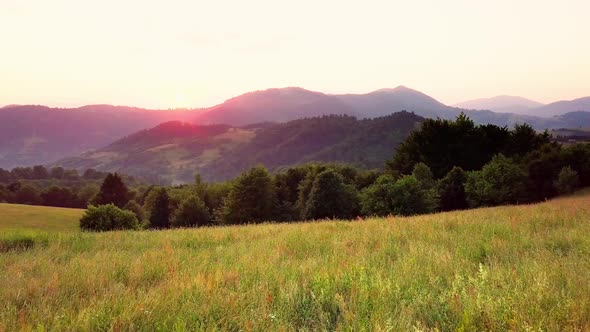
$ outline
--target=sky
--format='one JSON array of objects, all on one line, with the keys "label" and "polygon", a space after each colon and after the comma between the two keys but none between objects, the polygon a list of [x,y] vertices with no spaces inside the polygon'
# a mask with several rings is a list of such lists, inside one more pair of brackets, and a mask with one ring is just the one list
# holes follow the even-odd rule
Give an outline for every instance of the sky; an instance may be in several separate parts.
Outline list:
[{"label": "sky", "polygon": [[586,0],[409,0],[397,1],[300,0],[294,1],[270,0],[185,0],[154,1],[150,0],[0,0],[0,104],[41,104],[64,107],[103,103],[153,108],[208,107],[247,91],[278,87],[297,86],[328,93],[360,93],[403,85],[423,92],[446,104],[503,94],[518,95],[542,102],[590,96],[590,1]]}]

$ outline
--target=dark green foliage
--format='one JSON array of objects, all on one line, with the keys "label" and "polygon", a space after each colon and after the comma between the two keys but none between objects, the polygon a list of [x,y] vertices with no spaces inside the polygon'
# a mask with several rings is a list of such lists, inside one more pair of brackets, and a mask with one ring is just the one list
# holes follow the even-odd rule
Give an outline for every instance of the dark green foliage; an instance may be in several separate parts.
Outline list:
[{"label": "dark green foliage", "polygon": [[537,201],[547,199],[553,197],[557,194],[553,183],[564,165],[564,160],[561,146],[556,144],[545,144],[538,149],[533,151],[523,158],[523,165],[528,174],[526,201]]},{"label": "dark green foliage", "polygon": [[220,221],[225,224],[239,224],[263,222],[272,220],[275,195],[271,176],[264,167],[259,166],[251,169],[242,174],[235,180],[227,198],[220,212]]},{"label": "dark green foliage", "polygon": [[99,192],[95,198],[93,202],[96,205],[113,204],[120,208],[124,206],[130,199],[129,191],[127,187],[124,183],[121,177],[116,173],[109,173],[103,182]]},{"label": "dark green foliage", "polygon": [[139,229],[140,225],[134,213],[130,211],[123,210],[112,204],[106,204],[108,205],[89,206],[82,218],[80,220],[80,228],[84,231],[105,231],[133,229]]},{"label": "dark green foliage", "polygon": [[521,202],[526,192],[526,174],[519,165],[512,160],[500,154],[495,157],[479,171],[473,171],[468,173],[465,189],[469,205],[473,207],[480,206],[491,206],[505,204],[513,204]]},{"label": "dark green foliage", "polygon": [[523,124],[519,125],[517,124],[511,134],[510,144],[507,147],[505,153],[509,156],[522,156],[531,151],[538,149],[543,145],[551,142],[549,133],[546,131],[542,134],[538,134],[533,127],[527,124]]},{"label": "dark green foliage", "polygon": [[139,222],[141,222],[145,220],[145,213],[142,206],[138,204],[135,200],[131,200],[122,208],[125,210],[133,212]]},{"label": "dark green foliage", "polygon": [[197,195],[191,195],[183,201],[178,208],[172,221],[172,225],[176,227],[197,227],[209,225],[211,222],[211,217],[209,212],[207,208],[203,202]]},{"label": "dark green foliage", "polygon": [[14,193],[14,201],[20,204],[37,205],[41,205],[43,201],[41,197],[38,189],[30,185],[26,184],[27,185],[19,186],[18,190]]},{"label": "dark green foliage", "polygon": [[14,194],[4,186],[2,185],[0,185],[0,201],[1,203],[10,202],[13,200],[13,196]]},{"label": "dark green foliage", "polygon": [[41,165],[37,165],[33,167],[32,172],[33,179],[37,179],[37,180],[50,178],[49,177],[49,173],[47,169],[43,166]]},{"label": "dark green foliage", "polygon": [[93,183],[89,183],[85,185],[79,190],[77,195],[79,200],[82,207],[86,207],[98,193],[100,189],[101,188],[97,185]]},{"label": "dark green foliage", "polygon": [[437,207],[437,199],[433,189],[429,189],[425,188],[425,184],[417,179],[414,175],[406,176],[396,179],[390,175],[382,175],[374,184],[363,191],[362,198],[363,213],[367,215],[376,216],[399,215],[410,215],[434,212]]},{"label": "dark green foliage", "polygon": [[333,170],[326,170],[317,175],[314,180],[313,184],[302,215],[303,219],[308,220],[331,218],[351,219],[357,216],[360,210],[358,194],[354,186],[345,184],[342,176]]},{"label": "dark green foliage", "polygon": [[422,162],[428,165],[432,170],[435,178],[439,179],[448,173],[454,166],[458,166],[467,171],[478,170],[496,154],[502,153],[508,156],[522,156],[550,142],[549,133],[538,134],[529,125],[516,125],[513,131],[490,124],[477,126],[463,113],[454,121],[439,119],[428,119],[424,121],[420,129],[411,133],[403,143],[398,146],[395,156],[387,165],[389,172],[401,174],[409,174],[416,163]]},{"label": "dark green foliage", "polygon": [[563,148],[563,157],[564,165],[568,165],[572,167],[572,169],[578,173],[581,186],[590,186],[590,144],[575,144],[570,146]]},{"label": "dark green foliage", "polygon": [[41,194],[42,201],[44,206],[69,207],[77,207],[80,205],[78,201],[78,197],[67,188],[60,187],[56,186],[52,186],[46,191]]},{"label": "dark green foliage", "polygon": [[440,210],[445,211],[458,210],[467,208],[467,205],[465,189],[465,183],[467,178],[465,172],[459,167],[454,167],[446,176],[439,181],[438,185],[438,189],[440,200]]},{"label": "dark green foliage", "polygon": [[0,183],[9,183],[11,180],[12,182],[12,177],[10,171],[0,168]]},{"label": "dark green foliage", "polygon": [[578,173],[568,166],[562,168],[558,175],[557,179],[556,179],[554,184],[557,190],[561,194],[567,194],[571,193],[576,189],[579,184],[579,178]]},{"label": "dark green foliage", "polygon": [[62,179],[64,175],[64,171],[65,171],[63,167],[53,167],[50,172],[50,176],[55,179]]},{"label": "dark green foliage", "polygon": [[432,189],[435,185],[435,181],[433,177],[433,174],[430,168],[426,164],[422,163],[417,163],[414,167],[412,174],[418,181],[425,190]]},{"label": "dark green foliage", "polygon": [[309,169],[302,167],[294,167],[287,170],[287,171],[276,174],[274,178],[274,183],[276,196],[275,217],[277,221],[289,221],[298,220],[301,214],[297,206],[297,202],[299,195],[299,188],[301,183],[307,176]]},{"label": "dark green foliage", "polygon": [[149,220],[151,228],[162,229],[170,227],[171,212],[169,204],[170,202],[169,196],[167,190],[164,188],[158,188],[154,190],[154,200],[150,212]]}]

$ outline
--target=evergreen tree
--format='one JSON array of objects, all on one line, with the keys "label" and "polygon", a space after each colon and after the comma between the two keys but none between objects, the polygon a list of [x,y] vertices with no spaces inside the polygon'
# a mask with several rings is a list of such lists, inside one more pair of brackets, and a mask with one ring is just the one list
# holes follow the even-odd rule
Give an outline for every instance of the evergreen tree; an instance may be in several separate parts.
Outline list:
[{"label": "evergreen tree", "polygon": [[170,227],[170,215],[171,215],[169,203],[170,204],[169,197],[166,188],[157,188],[156,191],[155,197],[152,208],[150,212],[150,217],[149,219],[151,228],[161,229]]},{"label": "evergreen tree", "polygon": [[98,205],[113,204],[121,209],[128,202],[130,198],[129,191],[127,187],[124,183],[121,177],[116,173],[109,173],[106,177],[102,184],[99,192],[95,198],[92,204]]}]

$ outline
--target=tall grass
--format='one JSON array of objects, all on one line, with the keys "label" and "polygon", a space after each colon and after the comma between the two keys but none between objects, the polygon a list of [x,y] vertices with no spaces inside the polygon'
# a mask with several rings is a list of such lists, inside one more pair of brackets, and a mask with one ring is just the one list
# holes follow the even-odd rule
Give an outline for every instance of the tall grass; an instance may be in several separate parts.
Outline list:
[{"label": "tall grass", "polygon": [[12,331],[21,329],[76,330],[361,330],[402,331],[413,330],[535,330],[568,331],[590,330],[590,195],[559,199],[536,205],[491,208],[406,218],[390,218],[348,222],[337,221],[295,224],[275,224],[183,230],[98,233],[55,233],[48,237],[48,243],[23,250],[11,250],[0,253],[0,330]]}]

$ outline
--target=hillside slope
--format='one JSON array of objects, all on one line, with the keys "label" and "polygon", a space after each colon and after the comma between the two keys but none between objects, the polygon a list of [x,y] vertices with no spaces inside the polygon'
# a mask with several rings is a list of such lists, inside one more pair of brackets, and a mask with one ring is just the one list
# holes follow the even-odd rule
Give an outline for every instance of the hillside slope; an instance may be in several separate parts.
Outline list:
[{"label": "hillside slope", "polygon": [[[152,330],[155,325],[164,330],[294,330],[357,330],[496,331],[519,330],[582,331],[590,327],[590,263],[590,195],[558,199],[535,205],[500,207],[404,218],[390,218],[348,222],[334,221],[158,231],[56,234],[28,251],[1,254],[0,289],[0,330]],[[23,294],[27,295],[24,307]]]},{"label": "hillside slope", "polygon": [[38,206],[0,203],[0,232],[23,231],[37,231],[52,232],[57,231],[61,232],[66,231],[75,231],[79,230],[79,220],[85,210],[78,209]]},{"label": "hillside slope", "polygon": [[98,150],[86,153],[79,157],[66,158],[56,164],[64,167],[82,169],[91,168],[107,171],[117,171],[146,178],[159,178],[176,183],[192,181],[194,173],[200,173],[205,180],[221,180],[230,178],[257,164],[261,164],[272,170],[282,167],[314,161],[338,161],[371,168],[382,167],[385,160],[391,158],[396,146],[424,119],[409,112],[399,112],[386,117],[362,120],[347,116],[327,116],[297,120],[279,124],[268,124],[234,127],[220,125],[208,126],[199,126],[178,122],[166,123],[151,129],[139,132]]},{"label": "hillside slope", "polygon": [[85,151],[103,146],[136,131],[154,126],[165,121],[188,118],[196,112],[170,111],[155,111],[125,107],[117,107],[106,105],[93,105],[74,109],[66,109],[50,108],[42,106],[16,106],[0,109],[0,167],[7,168],[52,162],[69,155],[79,154]]}]

